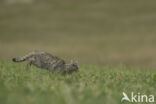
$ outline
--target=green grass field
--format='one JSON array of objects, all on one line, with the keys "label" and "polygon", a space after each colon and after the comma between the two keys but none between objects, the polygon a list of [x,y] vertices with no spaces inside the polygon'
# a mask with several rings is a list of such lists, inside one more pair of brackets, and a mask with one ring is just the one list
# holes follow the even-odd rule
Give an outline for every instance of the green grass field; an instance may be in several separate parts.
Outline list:
[{"label": "green grass field", "polygon": [[[0,104],[121,104],[122,92],[126,92],[129,96],[131,92],[145,94],[152,94],[156,96],[156,37],[156,0],[0,0]],[[73,60],[78,62],[80,66],[80,71],[71,75],[63,76],[59,75],[58,73],[52,74],[45,70],[40,70],[33,66],[31,71],[27,71],[25,68],[26,63],[15,63],[11,62],[12,58],[24,55],[33,50],[40,50],[45,51],[68,61]],[[129,102],[124,102],[122,104],[126,104]]]},{"label": "green grass field", "polygon": [[[18,64],[5,62],[1,62],[0,65],[0,103],[3,104],[121,104],[122,93],[123,92],[130,94],[131,92],[145,94],[149,95],[152,94],[156,96],[156,70],[140,69],[129,69],[125,67],[121,66],[116,68],[106,67],[84,66],[80,66],[80,72],[74,73],[71,75],[63,76],[57,73],[52,74],[45,70],[38,70],[38,68],[34,67],[31,68],[31,72],[25,69],[25,63]],[[122,104],[132,104],[125,101]],[[146,102],[141,104],[147,104]]]}]

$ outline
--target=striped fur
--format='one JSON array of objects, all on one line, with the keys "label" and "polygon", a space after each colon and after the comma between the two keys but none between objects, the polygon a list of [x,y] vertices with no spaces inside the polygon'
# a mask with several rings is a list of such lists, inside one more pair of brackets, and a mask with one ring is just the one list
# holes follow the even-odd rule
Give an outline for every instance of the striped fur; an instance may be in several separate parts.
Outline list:
[{"label": "striped fur", "polygon": [[26,55],[21,57],[11,59],[14,61],[12,62],[19,62],[28,61],[27,67],[29,70],[31,65],[35,65],[37,67],[42,69],[46,69],[52,72],[58,71],[59,72],[67,73],[71,73],[75,71],[78,71],[78,66],[77,64],[72,62],[73,63],[70,63],[66,64],[65,61],[57,57],[45,52],[39,51],[33,51],[31,52]]},{"label": "striped fur", "polygon": [[26,55],[21,57],[11,59],[15,62],[21,62],[26,60],[34,55],[35,55],[35,51],[33,51],[31,52]]}]

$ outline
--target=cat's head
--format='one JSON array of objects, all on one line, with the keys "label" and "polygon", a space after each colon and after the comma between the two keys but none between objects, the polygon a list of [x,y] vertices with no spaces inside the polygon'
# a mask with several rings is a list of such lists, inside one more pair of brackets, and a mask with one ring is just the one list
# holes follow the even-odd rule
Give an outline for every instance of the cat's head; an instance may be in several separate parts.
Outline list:
[{"label": "cat's head", "polygon": [[67,73],[78,72],[79,70],[78,63],[76,62],[71,61],[70,63],[66,64],[66,69]]}]

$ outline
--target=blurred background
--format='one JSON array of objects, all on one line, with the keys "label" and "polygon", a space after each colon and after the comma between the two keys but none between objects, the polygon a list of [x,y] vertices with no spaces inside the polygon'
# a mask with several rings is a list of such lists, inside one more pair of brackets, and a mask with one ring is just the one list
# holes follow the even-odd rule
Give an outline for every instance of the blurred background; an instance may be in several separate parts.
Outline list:
[{"label": "blurred background", "polygon": [[0,60],[9,60],[13,57],[24,55],[30,51],[35,50],[40,50],[48,52],[52,54],[63,58],[67,60],[73,59],[74,60],[78,60],[80,64],[106,65],[110,65],[114,66],[122,64],[129,66],[145,67],[156,68],[156,4],[156,0],[0,0]]}]

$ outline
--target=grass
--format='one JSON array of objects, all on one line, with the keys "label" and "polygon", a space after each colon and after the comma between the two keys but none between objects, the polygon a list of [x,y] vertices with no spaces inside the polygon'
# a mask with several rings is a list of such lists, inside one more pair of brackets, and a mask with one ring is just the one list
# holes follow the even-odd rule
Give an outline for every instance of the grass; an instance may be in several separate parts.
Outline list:
[{"label": "grass", "polygon": [[[126,92],[128,94],[132,93],[130,92],[145,94],[149,95],[152,94],[156,96],[156,91],[155,93],[156,85],[156,71],[147,69],[135,69],[127,68],[122,66],[114,68],[110,67],[85,66],[80,66],[80,72],[71,74],[73,75],[62,76],[58,73],[52,74],[45,70],[38,70],[38,68],[34,67],[31,68],[31,72],[25,69],[25,63],[16,64],[11,62],[1,62],[0,65],[0,103],[3,104],[60,104],[104,104],[102,103],[109,104],[121,104],[122,92]],[[124,103],[127,104],[127,102]]]},{"label": "grass", "polygon": [[[122,93],[124,90],[129,96],[131,92],[146,94],[153,94],[156,96],[155,88],[156,89],[156,64],[155,65],[156,59],[156,28],[156,0],[77,0],[0,0],[0,104],[41,104],[45,103],[50,104],[104,104],[121,104]],[[31,71],[25,70],[25,63],[17,64],[7,61],[14,57],[22,56],[32,50],[42,50],[53,54],[66,60],[78,60],[80,67],[80,71],[81,72],[66,76],[62,76],[58,74],[52,74],[44,70],[39,70],[33,66]]]}]

